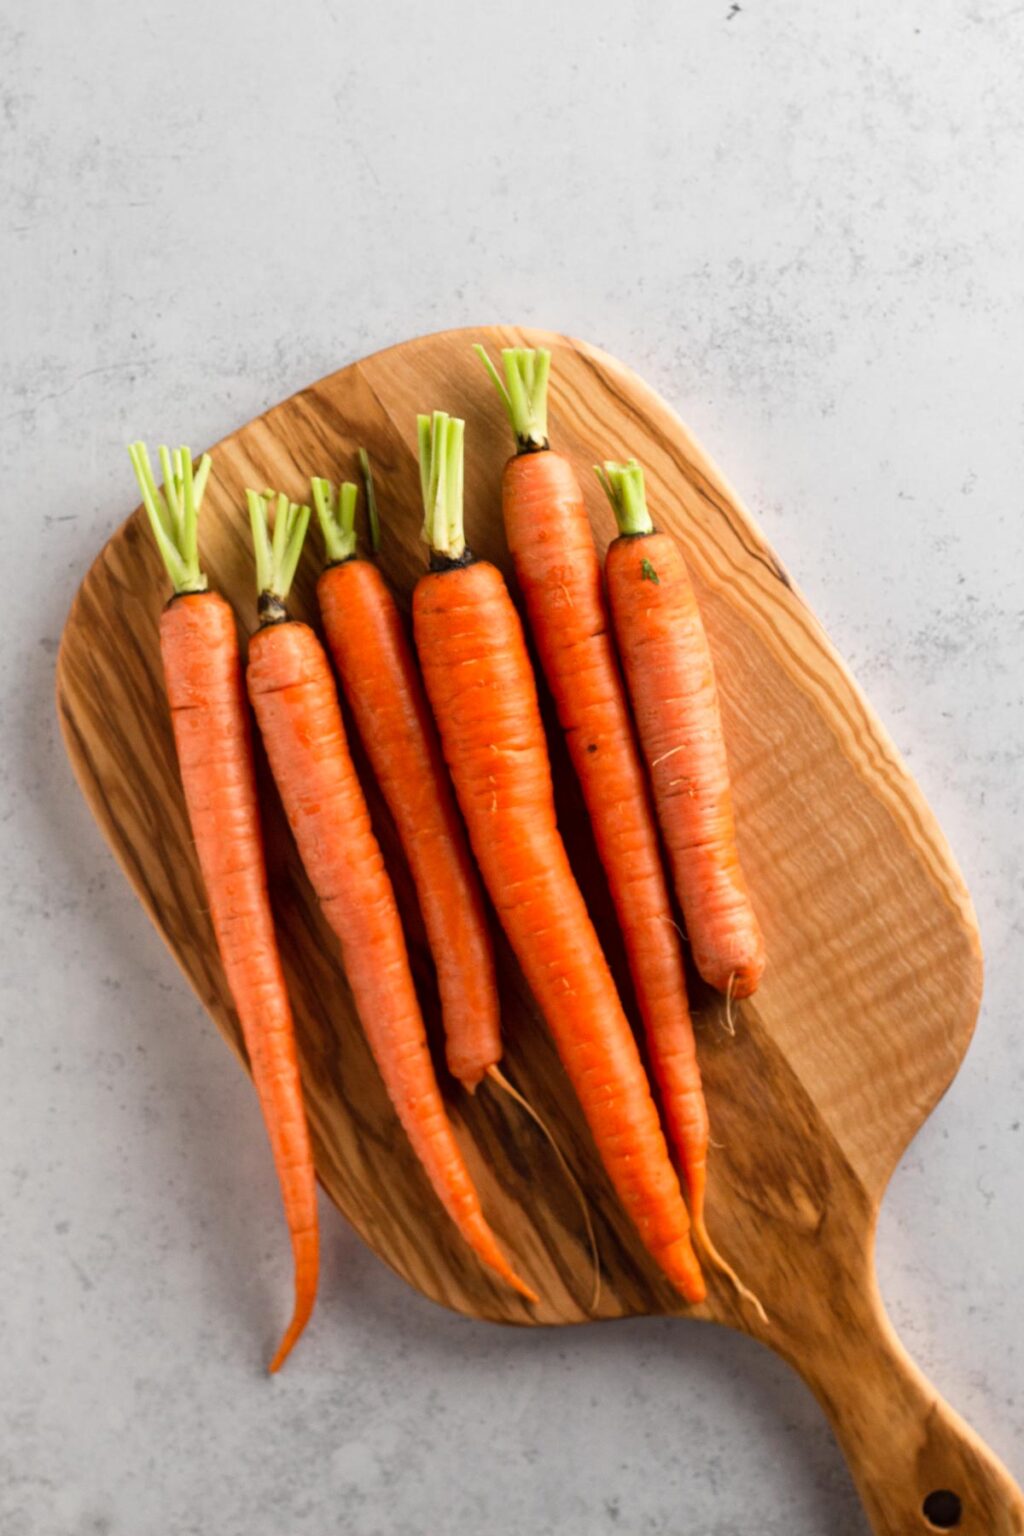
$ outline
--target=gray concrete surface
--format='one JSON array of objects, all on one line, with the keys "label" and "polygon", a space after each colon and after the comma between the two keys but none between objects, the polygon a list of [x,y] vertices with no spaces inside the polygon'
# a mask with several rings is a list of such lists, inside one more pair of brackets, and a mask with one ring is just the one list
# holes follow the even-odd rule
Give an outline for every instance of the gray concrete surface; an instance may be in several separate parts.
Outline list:
[{"label": "gray concrete surface", "polygon": [[659,386],[727,468],[871,695],[940,816],[975,893],[989,974],[980,1031],[958,1081],[897,1171],[880,1225],[880,1278],[897,1327],[930,1375],[1019,1473],[1024,1469],[1020,1211],[1024,1203],[1022,889],[1024,362],[1023,8],[1009,0],[654,3],[359,5],[340,0],[249,1],[7,0],[0,15],[0,530],[4,548],[0,850],[0,1536],[324,1536],[634,1536],[853,1536],[866,1530],[847,1474],[814,1402],[779,1362],[727,1333],[655,1321],[563,1335],[505,1333],[447,1317],[404,1288],[334,1219],[326,1219],[323,1298],[308,1341],[279,1381],[260,1374],[290,1284],[269,1160],[248,1088],[128,892],[72,784],[50,707],[55,650],[72,591],[103,539],[136,500],[123,444],[133,435],[206,444],[314,378],[386,342],[463,322],[513,319],[564,328],[605,345]]}]

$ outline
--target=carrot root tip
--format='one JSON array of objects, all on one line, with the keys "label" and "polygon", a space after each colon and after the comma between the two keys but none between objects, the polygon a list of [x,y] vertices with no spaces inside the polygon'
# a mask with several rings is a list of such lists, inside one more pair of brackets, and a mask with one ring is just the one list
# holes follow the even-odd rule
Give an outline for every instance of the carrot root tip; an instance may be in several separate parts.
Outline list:
[{"label": "carrot root tip", "polygon": [[594,1287],[589,1311],[594,1312],[599,1304],[601,1292],[601,1274],[599,1253],[591,1215],[585,1195],[570,1167],[550,1128],[537,1111],[501,1071],[496,1064],[487,1069],[487,1076],[503,1092],[515,1101],[539,1128],[551,1147],[563,1172],[574,1190],[584,1221],[592,1260],[594,1279]]},{"label": "carrot root tip", "polygon": [[274,1375],[278,1373],[292,1351],[302,1330],[302,1325],[296,1328],[294,1324],[289,1326],[267,1368],[270,1375]]},{"label": "carrot root tip", "polygon": [[732,1004],[736,973],[732,971],[730,975],[725,996],[724,1027],[730,1037],[735,1037],[736,1031],[735,1021]]},{"label": "carrot root tip", "polygon": [[735,1270],[718,1250],[710,1236],[702,1213],[693,1216],[693,1230],[699,1246],[710,1264],[719,1272],[728,1279],[742,1300],[749,1304],[754,1310],[763,1326],[770,1327],[770,1320],[758,1296],[744,1284]]}]

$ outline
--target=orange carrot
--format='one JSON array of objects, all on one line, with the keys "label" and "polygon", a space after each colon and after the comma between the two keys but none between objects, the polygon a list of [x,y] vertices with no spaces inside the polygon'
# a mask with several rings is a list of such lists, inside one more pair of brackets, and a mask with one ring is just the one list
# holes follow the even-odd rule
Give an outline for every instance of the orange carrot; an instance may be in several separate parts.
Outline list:
[{"label": "orange carrot", "polygon": [[691,1302],[702,1301],[706,1290],[689,1238],[689,1221],[638,1052],[557,828],[550,769],[533,676],[520,623],[499,571],[466,551],[462,528],[462,422],[437,413],[419,419],[421,479],[432,571],[418,582],[414,596],[414,633],[427,690],[476,858],[501,922],[549,1026],[613,1185],[647,1248],[677,1289]]},{"label": "orange carrot", "polygon": [[615,630],[668,855],[697,968],[706,981],[731,997],[744,998],[755,992],[765,966],[764,942],[739,862],[728,767],[711,654],[686,565],[673,539],[655,531],[646,506],[642,468],[634,460],[627,465],[607,463],[597,471],[615,512],[620,535],[608,548],[606,574]]},{"label": "orange carrot", "polygon": [[708,1259],[745,1290],[710,1238],[705,1213],[709,1124],[687,995],[684,962],[663,866],[657,826],[611,633],[600,563],[578,479],[569,460],[548,446],[546,397],[551,355],[546,349],[504,349],[504,381],[482,347],[477,347],[509,416],[518,449],[505,465],[502,484],[503,522],[537,650],[585,800],[622,934],[670,1141],[685,1170],[695,1236]]},{"label": "orange carrot", "polygon": [[511,1269],[483,1215],[479,1199],[446,1114],[434,1072],[394,895],[351,758],[330,666],[321,644],[307,625],[289,618],[285,605],[309,519],[309,509],[277,496],[272,540],[268,530],[269,498],[247,492],[255,546],[261,627],[250,642],[247,685],[275,781],[306,871],[327,919],[339,940],[344,964],[358,1013],[391,1101],[433,1188],[463,1237],[480,1258],[525,1298],[538,1299]]},{"label": "orange carrot", "polygon": [[129,450],[149,520],[176,593],[160,616],[161,654],[185,799],[221,960],[241,1026],[272,1150],[291,1236],[295,1270],[295,1301],[292,1319],[269,1368],[278,1370],[305,1327],[316,1300],[319,1246],[314,1168],[304,1108],[292,1017],[277,946],[268,893],[249,727],[234,614],[225,599],[209,590],[197,557],[197,519],[211,461],[204,456],[194,476],[190,450],[160,451],[164,482],[163,493],[157,488],[144,444],[136,443]]},{"label": "orange carrot", "polygon": [[[313,479],[312,490],[329,560],[318,582],[318,595],[329,650],[363,743],[393,819],[411,872],[437,973],[449,1070],[471,1093],[501,1058],[500,1010],[493,953],[479,880],[471,859],[417,667],[398,605],[374,561],[357,556],[354,523],[357,488],[351,481],[342,485],[338,498],[328,480]],[[366,463],[368,491],[373,486]]]}]

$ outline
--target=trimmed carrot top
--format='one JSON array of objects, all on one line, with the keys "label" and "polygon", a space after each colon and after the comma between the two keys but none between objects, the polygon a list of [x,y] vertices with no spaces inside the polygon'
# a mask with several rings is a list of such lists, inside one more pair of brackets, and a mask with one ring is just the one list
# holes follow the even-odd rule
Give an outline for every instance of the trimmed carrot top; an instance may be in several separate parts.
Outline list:
[{"label": "trimmed carrot top", "polygon": [[482,344],[475,344],[473,349],[488,371],[506,411],[516,439],[517,453],[545,450],[549,447],[547,420],[547,390],[551,359],[550,350],[543,348],[507,348],[502,350],[501,356],[505,377],[504,382]]},{"label": "trimmed carrot top", "polygon": [[358,486],[353,482],[343,482],[336,493],[332,482],[320,477],[313,477],[310,483],[313,498],[329,564],[342,564],[356,555],[355,515],[358,498]]},{"label": "trimmed carrot top", "polygon": [[463,527],[463,464],[464,420],[436,411],[431,414],[419,414],[417,419],[421,489],[424,509],[424,522],[421,536],[434,553],[452,561],[459,561],[466,551]]},{"label": "trimmed carrot top", "polygon": [[195,470],[190,450],[181,446],[172,452],[164,445],[158,451],[163,481],[163,490],[156,485],[145,443],[136,440],[128,449],[155,541],[176,595],[206,591],[209,581],[199,565],[197,543],[198,515],[211,467],[210,455],[204,455]]},{"label": "trimmed carrot top", "polygon": [[654,531],[654,526],[647,508],[643,469],[635,458],[623,463],[609,461],[594,466],[595,472],[606,494],[614,512],[619,533],[623,536],[648,534]]},{"label": "trimmed carrot top", "polygon": [[[331,481],[321,477],[312,477],[310,482],[312,495],[325,545],[328,565],[342,564],[357,554],[357,538],[355,519],[359,493],[359,487],[352,481],[342,482],[336,491]],[[372,471],[366,449],[359,448],[358,455],[366,496],[367,527],[372,555],[378,555],[380,546],[380,523]]]},{"label": "trimmed carrot top", "polygon": [[259,618],[263,624],[280,622],[287,618],[285,606],[301,553],[311,514],[309,506],[292,502],[286,495],[268,490],[261,494],[247,488],[246,495],[254,544]]}]

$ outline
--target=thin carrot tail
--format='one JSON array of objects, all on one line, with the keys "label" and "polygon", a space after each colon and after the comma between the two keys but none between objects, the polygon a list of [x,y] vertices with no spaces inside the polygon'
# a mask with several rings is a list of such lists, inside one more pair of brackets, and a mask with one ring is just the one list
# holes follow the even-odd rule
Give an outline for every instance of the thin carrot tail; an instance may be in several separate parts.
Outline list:
[{"label": "thin carrot tail", "polygon": [[769,1326],[769,1318],[758,1296],[744,1284],[737,1273],[720,1252],[712,1240],[707,1228],[702,1202],[693,1201],[692,1229],[699,1248],[709,1263],[729,1280],[741,1299],[752,1307],[764,1326]]},{"label": "thin carrot tail", "polygon": [[293,1234],[293,1249],[295,1269],[295,1298],[293,1316],[268,1367],[269,1374],[275,1374],[285,1362],[308,1323],[315,1304],[319,1266],[319,1239],[317,1227]]},{"label": "thin carrot tail", "polygon": [[464,1233],[472,1248],[479,1258],[514,1290],[528,1301],[536,1305],[540,1299],[538,1293],[519,1277],[502,1251],[482,1212],[478,1212],[466,1219]]},{"label": "thin carrot tail", "polygon": [[660,1249],[655,1255],[660,1266],[676,1289],[690,1305],[698,1305],[706,1300],[707,1293],[703,1274],[688,1232],[676,1239],[667,1247]]},{"label": "thin carrot tail", "polygon": [[729,1036],[735,1036],[736,1030],[735,1019],[733,1011],[733,1003],[736,974],[734,970],[729,977],[725,997],[724,1020],[724,1027]]},{"label": "thin carrot tail", "polygon": [[501,1090],[513,1099],[536,1124],[550,1145],[563,1172],[574,1190],[584,1223],[591,1255],[594,1279],[594,1286],[590,1307],[591,1312],[596,1311],[601,1296],[601,1272],[599,1252],[590,1209],[583,1190],[571,1169],[552,1131],[539,1113],[508,1079],[497,1065],[491,1065],[486,1074]]},{"label": "thin carrot tail", "polygon": [[495,1264],[491,1264],[501,1276],[510,1284],[512,1288],[526,1300],[532,1304],[538,1304],[540,1300],[539,1294],[519,1277],[507,1262],[503,1260],[500,1267]]}]

